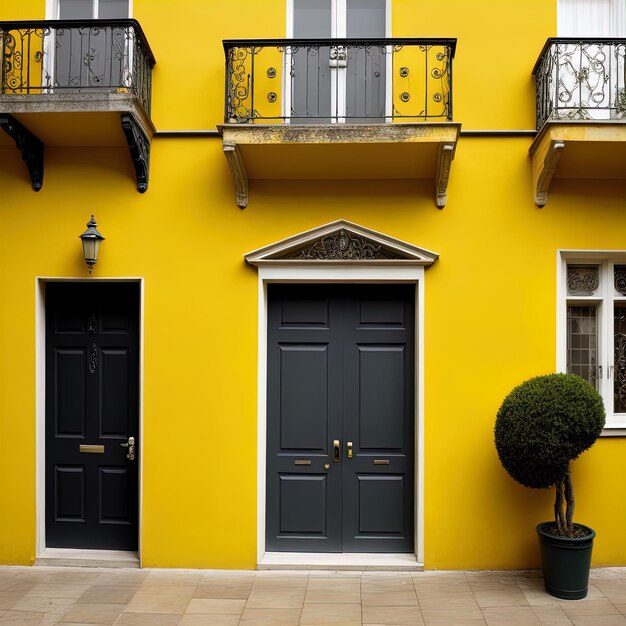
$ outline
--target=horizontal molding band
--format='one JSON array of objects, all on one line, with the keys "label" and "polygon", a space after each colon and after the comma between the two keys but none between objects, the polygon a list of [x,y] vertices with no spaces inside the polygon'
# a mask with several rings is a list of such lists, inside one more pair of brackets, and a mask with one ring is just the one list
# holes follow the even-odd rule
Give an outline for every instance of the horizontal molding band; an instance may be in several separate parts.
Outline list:
[{"label": "horizontal molding band", "polygon": [[[516,137],[520,136],[529,137],[533,137],[537,135],[538,130],[530,130],[522,129],[523,130],[510,129],[478,130],[460,129],[460,136],[479,137],[485,136],[504,137]],[[192,137],[221,137],[219,130],[205,129],[184,129],[182,130],[159,130],[154,133],[154,138],[169,138]]]}]

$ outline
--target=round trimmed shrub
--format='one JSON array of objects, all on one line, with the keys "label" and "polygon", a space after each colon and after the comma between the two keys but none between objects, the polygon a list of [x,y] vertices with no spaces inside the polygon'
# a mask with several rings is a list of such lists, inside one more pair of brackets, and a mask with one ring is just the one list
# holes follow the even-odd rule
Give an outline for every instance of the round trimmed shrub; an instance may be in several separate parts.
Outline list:
[{"label": "round trimmed shrub", "polygon": [[550,374],[530,379],[513,389],[503,402],[498,412],[495,427],[495,442],[500,461],[507,472],[522,485],[534,488],[548,488],[563,480],[568,470],[568,464],[582,452],[592,446],[600,434],[605,422],[605,413],[601,397],[591,385],[577,375],[569,374]]}]

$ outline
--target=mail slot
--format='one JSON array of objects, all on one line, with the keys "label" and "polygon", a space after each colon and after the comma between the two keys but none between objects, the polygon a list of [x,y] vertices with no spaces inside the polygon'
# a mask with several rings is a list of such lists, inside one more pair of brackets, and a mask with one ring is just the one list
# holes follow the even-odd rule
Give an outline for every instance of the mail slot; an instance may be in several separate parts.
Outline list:
[{"label": "mail slot", "polygon": [[307,460],[299,459],[298,460],[294,460],[294,465],[299,466],[310,466],[311,464],[311,460]]},{"label": "mail slot", "polygon": [[92,453],[103,454],[105,451],[105,447],[106,446],[102,445],[80,444],[79,449],[80,453]]},{"label": "mail slot", "polygon": [[391,462],[387,459],[375,459],[373,462],[374,465],[389,465],[390,463]]}]

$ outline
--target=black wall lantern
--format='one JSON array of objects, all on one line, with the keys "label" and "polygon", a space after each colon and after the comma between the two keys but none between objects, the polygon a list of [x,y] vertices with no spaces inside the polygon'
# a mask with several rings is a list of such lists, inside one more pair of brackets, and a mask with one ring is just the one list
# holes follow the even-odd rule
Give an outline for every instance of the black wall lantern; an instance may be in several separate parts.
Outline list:
[{"label": "black wall lantern", "polygon": [[87,230],[80,235],[82,242],[84,259],[89,269],[90,274],[97,261],[100,244],[100,242],[105,239],[97,229],[97,224],[93,215],[87,224]]}]

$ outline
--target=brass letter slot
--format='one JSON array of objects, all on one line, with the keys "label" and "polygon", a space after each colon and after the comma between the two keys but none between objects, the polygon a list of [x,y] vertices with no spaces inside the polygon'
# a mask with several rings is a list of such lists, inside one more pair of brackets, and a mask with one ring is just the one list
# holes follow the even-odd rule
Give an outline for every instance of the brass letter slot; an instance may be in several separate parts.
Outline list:
[{"label": "brass letter slot", "polygon": [[374,465],[389,465],[390,463],[391,462],[387,459],[375,459],[373,462]]},{"label": "brass letter slot", "polygon": [[103,454],[105,451],[105,445],[91,445],[79,444],[79,451],[82,453],[94,453]]},{"label": "brass letter slot", "polygon": [[310,466],[311,464],[311,460],[307,460],[297,459],[298,460],[294,460],[294,465],[301,466]]}]

